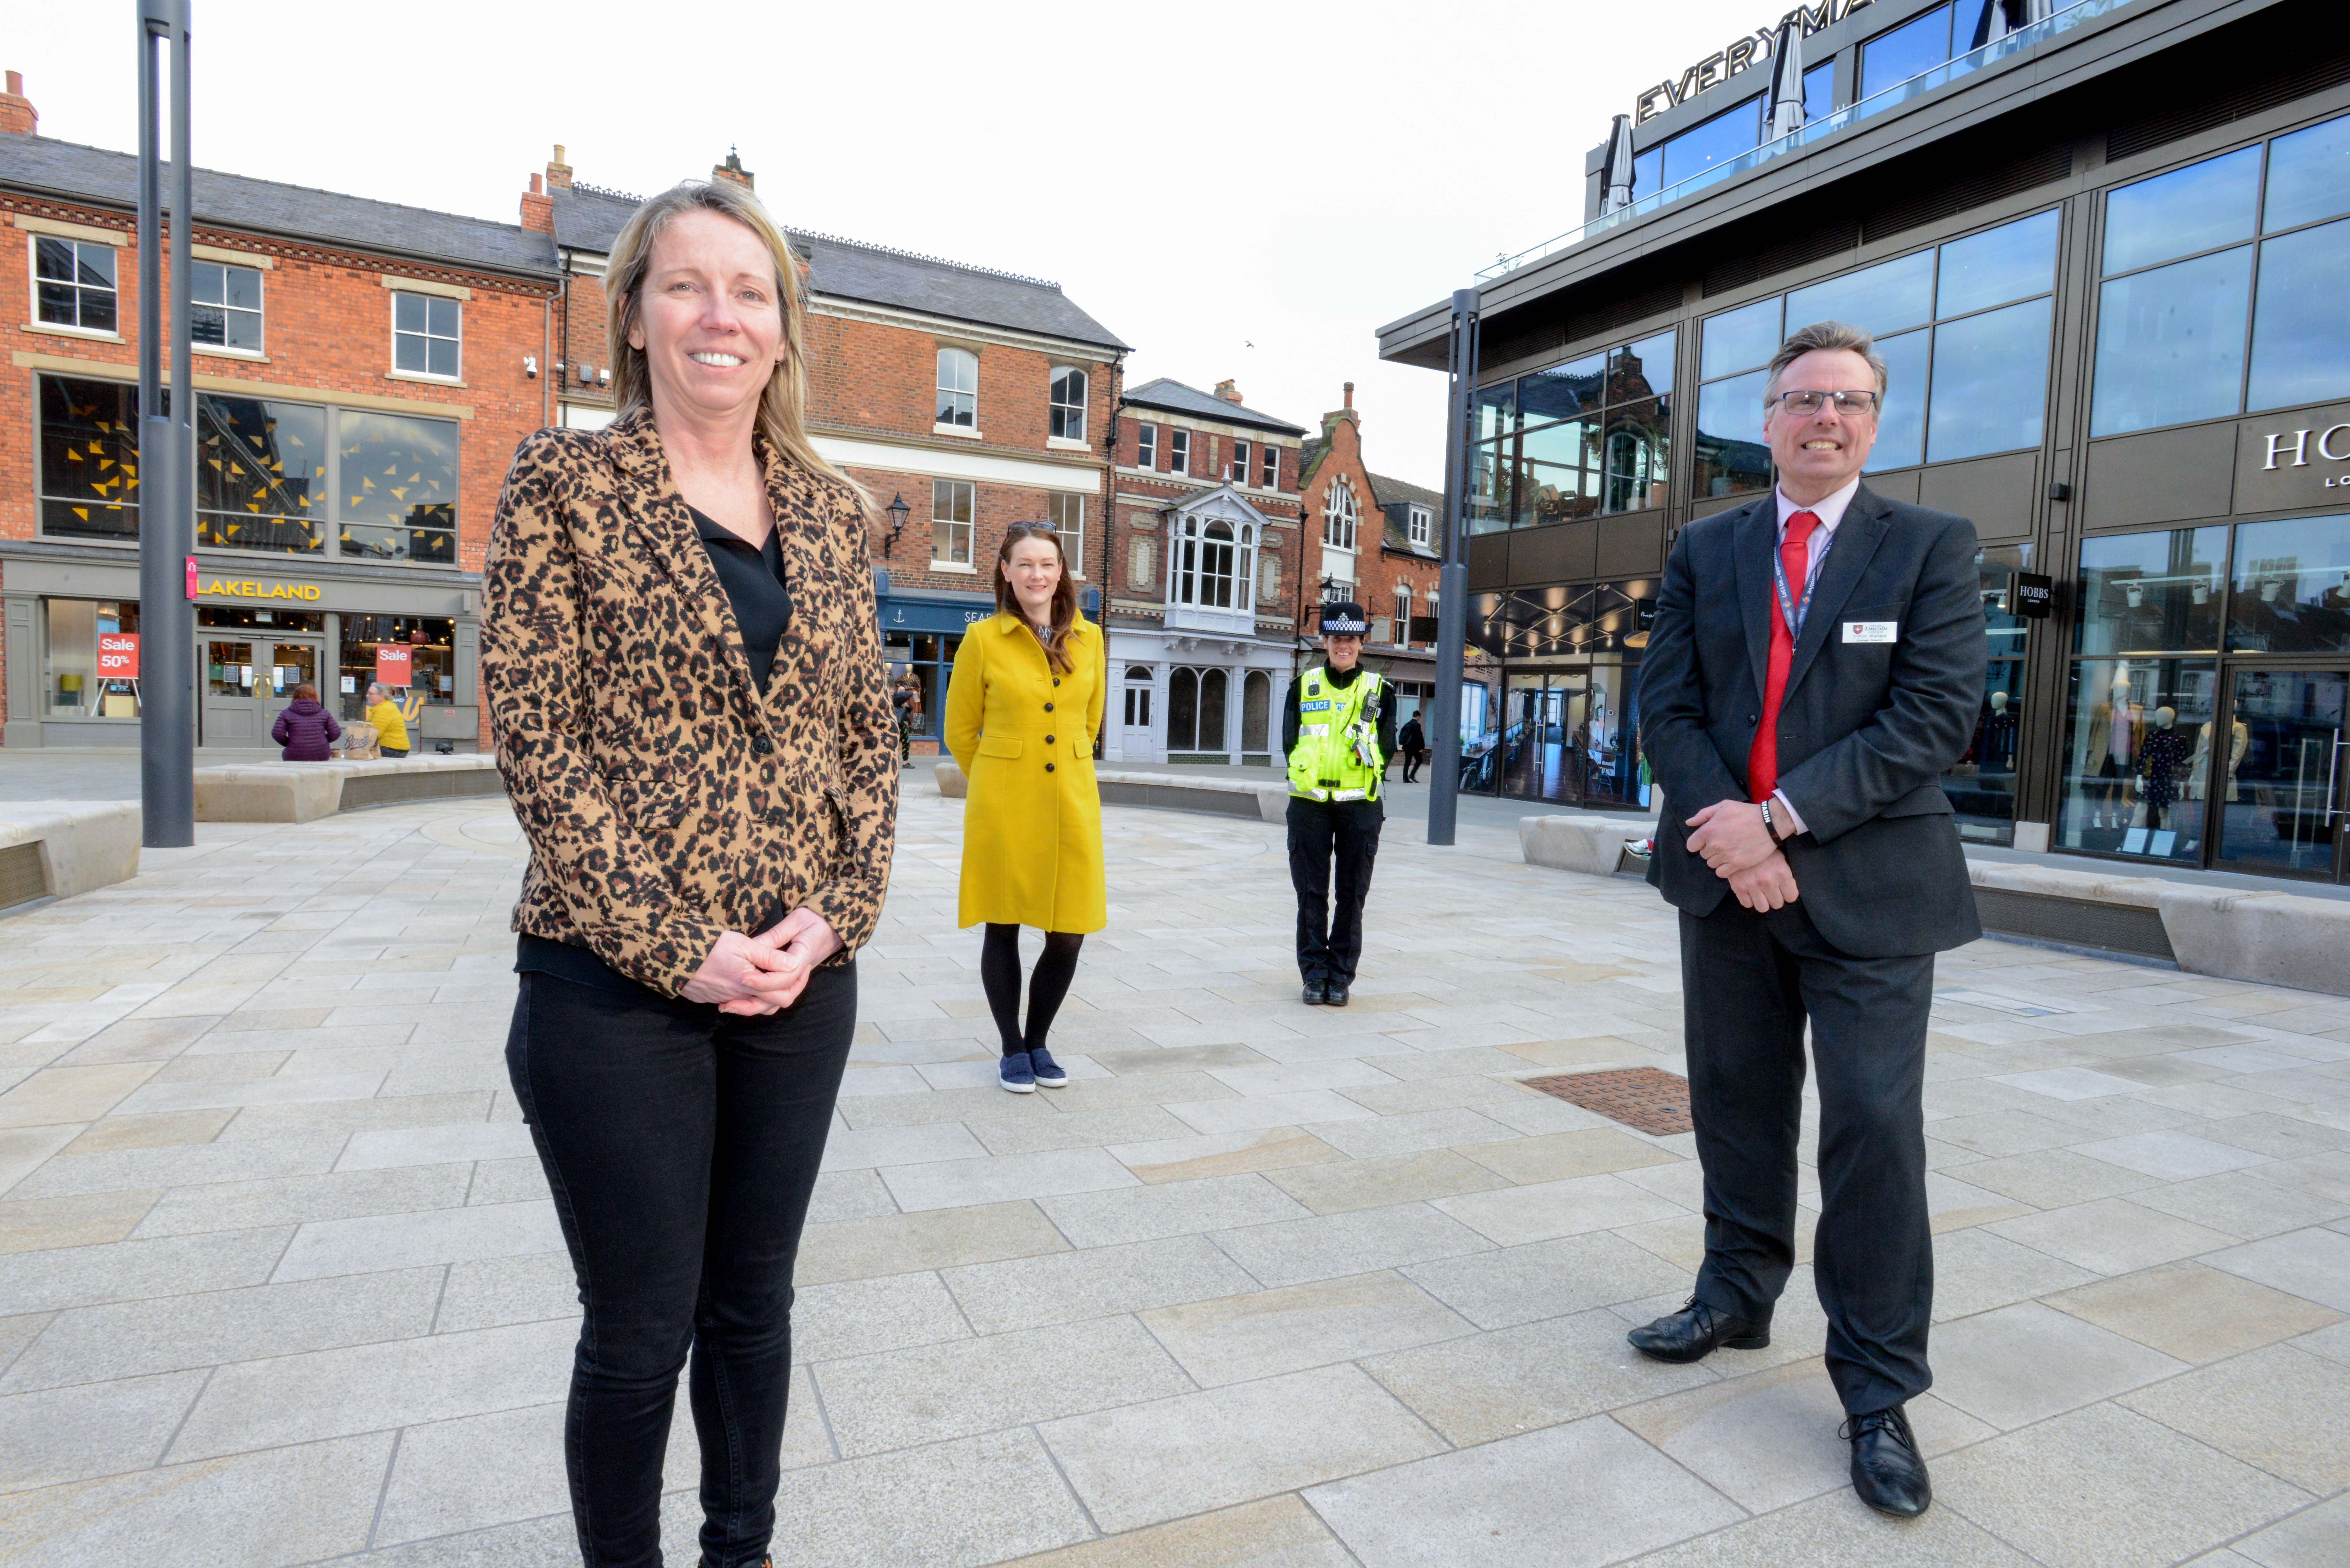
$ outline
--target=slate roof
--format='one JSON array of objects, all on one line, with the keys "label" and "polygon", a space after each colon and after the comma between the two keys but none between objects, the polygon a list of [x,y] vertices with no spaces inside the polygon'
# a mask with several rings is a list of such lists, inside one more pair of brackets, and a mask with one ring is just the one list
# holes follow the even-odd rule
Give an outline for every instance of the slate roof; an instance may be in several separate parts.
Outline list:
[{"label": "slate roof", "polygon": [[[786,229],[787,241],[810,263],[813,291],[830,297],[885,306],[944,318],[1007,328],[1117,349],[1129,347],[1069,300],[1056,284],[808,232]],[[584,252],[607,254],[619,230],[643,198],[577,184],[552,192],[557,244]]]},{"label": "slate roof", "polygon": [[1274,431],[1283,434],[1303,436],[1305,429],[1164,377],[1128,389],[1124,395],[1125,403],[1193,415],[1226,423]]},{"label": "slate roof", "polygon": [[[556,274],[555,247],[550,235],[505,223],[197,168],[192,171],[192,196],[197,221],[220,228],[332,244],[380,254],[546,277]],[[138,160],[134,155],[36,136],[0,134],[0,187],[64,197],[130,212],[136,212]],[[167,201],[172,179],[167,164],[163,177]]]},{"label": "slate roof", "polygon": [[[1437,535],[1438,521],[1443,514],[1443,495],[1412,483],[1373,472],[1368,474],[1376,500],[1385,518],[1382,543],[1385,549],[1435,561],[1442,558],[1431,543]],[[1430,515],[1430,545],[1412,544],[1408,534],[1408,508],[1414,504],[1427,508]]]}]

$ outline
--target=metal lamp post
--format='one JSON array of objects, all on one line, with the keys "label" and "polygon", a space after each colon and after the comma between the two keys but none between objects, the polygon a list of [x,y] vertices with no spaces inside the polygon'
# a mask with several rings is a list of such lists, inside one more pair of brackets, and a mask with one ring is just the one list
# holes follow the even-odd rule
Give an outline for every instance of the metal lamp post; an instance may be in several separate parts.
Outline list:
[{"label": "metal lamp post", "polygon": [[1467,606],[1465,551],[1474,452],[1471,425],[1479,350],[1480,294],[1473,288],[1454,291],[1451,299],[1447,416],[1444,566],[1440,569],[1433,746],[1430,791],[1428,843],[1449,846],[1455,842],[1461,757],[1461,721]]},{"label": "metal lamp post", "polygon": [[[140,385],[140,704],[142,845],[152,847],[189,846],[194,843],[194,618],[192,607],[195,397],[192,383],[190,318],[191,241],[190,28],[188,0],[139,0],[138,19],[140,148],[138,237]],[[172,88],[169,342],[172,347],[171,385],[179,394],[167,407],[162,373],[161,113],[161,46],[168,39]]]}]

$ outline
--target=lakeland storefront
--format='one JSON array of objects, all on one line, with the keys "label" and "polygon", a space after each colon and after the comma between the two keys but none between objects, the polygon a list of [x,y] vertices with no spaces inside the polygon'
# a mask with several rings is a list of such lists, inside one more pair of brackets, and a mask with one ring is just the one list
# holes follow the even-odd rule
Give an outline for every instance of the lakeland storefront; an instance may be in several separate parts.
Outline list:
[{"label": "lakeland storefront", "polygon": [[[1767,142],[1769,63],[1688,94],[1632,129],[1631,204],[1607,202],[1607,150],[1592,153],[1585,225],[1484,278],[1470,555],[1472,654],[1463,710],[1464,783],[1522,796],[1630,805],[1644,795],[1632,694],[1657,575],[1679,527],[1763,493],[1772,480],[1760,429],[1762,364],[1786,330],[1834,317],[1875,332],[1893,379],[1867,483],[1974,519],[1991,645],[1975,742],[1945,784],[1970,839],[2033,850],[2343,882],[2350,799],[2350,49],[2280,49],[2278,39],[2334,38],[2334,13],[2314,5],[2214,0],[2089,0],[2019,28],[1976,0],[1845,6],[1804,40],[1809,124]],[[1434,306],[1382,329],[1384,358],[1440,367],[1450,308]],[[2053,614],[2030,619],[2012,591],[2017,573],[2053,577]]]}]

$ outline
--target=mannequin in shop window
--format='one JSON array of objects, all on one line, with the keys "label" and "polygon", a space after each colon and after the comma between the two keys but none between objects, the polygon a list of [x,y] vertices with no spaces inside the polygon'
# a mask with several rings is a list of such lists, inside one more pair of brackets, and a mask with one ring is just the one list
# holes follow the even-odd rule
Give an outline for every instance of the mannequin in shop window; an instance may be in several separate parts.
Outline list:
[{"label": "mannequin in shop window", "polygon": [[1981,767],[1985,774],[2011,776],[2014,771],[2019,718],[2008,692],[2002,691],[1991,693],[1982,737],[1979,745]]},{"label": "mannequin in shop window", "polygon": [[2174,826],[2169,820],[2172,805],[2178,801],[2192,747],[2188,737],[2178,730],[2176,710],[2166,705],[2153,711],[2140,744],[2137,763],[2139,798],[2132,824],[2159,829]]},{"label": "mannequin in shop window", "polygon": [[2140,721],[2139,711],[2130,701],[2131,688],[2126,677],[2113,681],[2107,701],[2097,703],[2091,710],[2089,729],[2082,762],[2082,772],[2090,782],[2085,792],[2092,803],[2092,826],[2120,826],[2127,824],[2129,781],[2135,771],[2137,733]]},{"label": "mannequin in shop window", "polygon": [[[2194,753],[2189,762],[2182,799],[2199,801],[2204,798],[2207,782],[2212,775],[2210,751],[2213,724],[2199,725]],[[2241,721],[2233,722],[2220,799],[2232,804],[2240,799],[2237,773],[2249,743],[2249,727]]]}]

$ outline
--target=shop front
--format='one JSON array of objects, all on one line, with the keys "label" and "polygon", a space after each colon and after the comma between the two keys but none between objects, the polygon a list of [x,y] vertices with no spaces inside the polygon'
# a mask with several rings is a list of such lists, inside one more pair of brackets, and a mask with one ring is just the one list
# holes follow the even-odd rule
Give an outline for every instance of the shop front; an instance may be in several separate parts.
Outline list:
[{"label": "shop front", "polygon": [[1637,691],[1639,660],[1654,615],[1657,583],[1654,578],[1524,588],[1479,595],[1471,602],[1468,642],[1478,657],[1466,668],[1470,683],[1462,709],[1461,789],[1507,797],[1607,809],[1638,809],[1649,804],[1649,779],[1640,753]]},{"label": "shop front", "polygon": [[[271,748],[270,728],[302,683],[313,684],[330,711],[349,721],[363,715],[367,686],[378,680],[419,709],[411,744],[479,750],[479,578],[444,569],[335,565],[292,573],[254,569],[259,563],[199,555],[195,595],[198,745]],[[136,745],[141,701],[137,558],[129,549],[50,541],[0,541],[0,602],[5,607],[7,722],[0,742],[9,747]]]},{"label": "shop front", "polygon": [[892,590],[883,578],[877,597],[887,673],[892,683],[910,676],[919,698],[911,726],[914,739],[934,752],[940,747],[944,703],[957,651],[969,627],[992,618],[997,609],[992,596],[927,591]]}]

